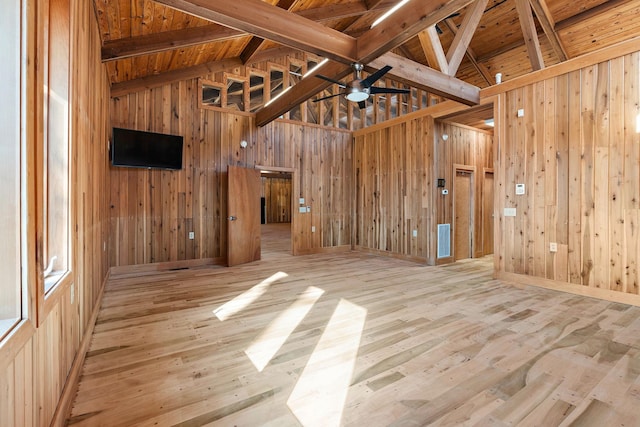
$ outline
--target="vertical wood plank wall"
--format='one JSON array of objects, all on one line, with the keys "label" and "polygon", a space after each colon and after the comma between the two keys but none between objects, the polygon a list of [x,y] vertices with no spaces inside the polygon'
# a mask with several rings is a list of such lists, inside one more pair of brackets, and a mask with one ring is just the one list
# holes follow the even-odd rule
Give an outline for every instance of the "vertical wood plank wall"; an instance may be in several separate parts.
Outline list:
[{"label": "vertical wood plank wall", "polygon": [[283,178],[262,177],[262,197],[265,197],[266,206],[265,207],[267,223],[290,223],[292,212],[292,179]]},{"label": "vertical wood plank wall", "polygon": [[[496,159],[501,183],[496,187],[497,207],[499,218],[497,250],[501,255],[497,260],[499,272],[549,279],[569,288],[602,290],[623,295],[640,295],[640,229],[640,53],[636,52],[522,86],[500,95],[501,99],[499,148]],[[527,195],[515,196],[515,183],[525,183]],[[518,209],[516,217],[505,217],[501,214],[506,206]],[[557,243],[557,253],[550,252],[551,242]],[[524,109],[524,118],[517,117],[517,109]]]},{"label": "vertical wood plank wall", "polygon": [[[227,247],[227,207],[226,172],[228,164],[247,167],[261,166],[293,169],[293,196],[305,198],[312,211],[304,214],[294,211],[292,233],[294,253],[311,253],[338,247],[350,248],[351,170],[351,132],[283,121],[273,122],[262,128],[256,128],[252,115],[198,108],[198,80],[194,79],[114,98],[111,103],[112,126],[181,135],[185,137],[183,169],[179,171],[166,171],[110,167],[111,188],[110,199],[111,230],[109,243],[112,266],[119,266],[196,259],[210,259],[223,264]],[[188,240],[188,231],[194,231],[196,239]],[[247,149],[239,147],[242,140],[248,141]],[[316,233],[311,233],[312,225],[316,227]]]},{"label": "vertical wood plank wall", "polygon": [[[76,212],[72,235],[73,253],[72,265],[74,281],[67,292],[62,293],[38,328],[21,328],[18,333],[7,340],[0,349],[0,426],[38,426],[63,425],[65,414],[54,418],[57,405],[97,303],[108,269],[108,257],[103,245],[108,229],[107,189],[109,184],[107,149],[109,102],[109,88],[106,72],[101,62],[101,43],[91,0],[71,0],[72,27],[71,32],[72,56],[70,65],[71,117],[70,133],[73,146],[71,156],[75,171],[76,180],[71,183],[72,207]],[[48,9],[40,1],[28,0],[24,2],[28,10],[27,30],[32,41],[37,41],[36,14]],[[36,60],[32,57],[35,48],[30,46],[27,84],[30,104],[35,99],[42,99],[42,88],[37,86],[34,81]],[[35,135],[35,141],[28,143],[43,144],[42,135]],[[33,295],[35,283],[28,283],[29,293]],[[30,277],[35,278],[36,272],[31,272]]]},{"label": "vertical wood plank wall", "polygon": [[[389,126],[372,128],[357,132],[354,137],[355,215],[354,245],[359,248],[381,252],[432,264],[436,264],[436,249],[437,223],[453,223],[453,201],[451,193],[453,186],[453,164],[473,166],[479,172],[475,186],[478,196],[482,193],[483,168],[493,167],[492,150],[492,135],[468,127],[436,122],[426,109],[426,115],[395,122]],[[481,207],[483,198],[476,196],[475,201],[477,237],[482,235]],[[451,195],[443,196],[436,186],[436,178],[445,178]],[[479,243],[475,256],[483,256],[483,248]],[[447,132],[451,138],[444,142],[439,136]],[[413,237],[413,230],[417,230],[417,237]]]}]

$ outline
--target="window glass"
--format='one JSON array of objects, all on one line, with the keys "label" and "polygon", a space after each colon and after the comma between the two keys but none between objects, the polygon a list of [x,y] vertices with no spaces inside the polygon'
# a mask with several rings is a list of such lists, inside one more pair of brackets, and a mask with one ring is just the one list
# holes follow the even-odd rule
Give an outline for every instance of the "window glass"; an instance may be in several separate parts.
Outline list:
[{"label": "window glass", "polygon": [[8,333],[22,317],[21,308],[21,279],[20,275],[21,255],[21,199],[20,195],[21,183],[21,148],[22,144],[20,128],[21,118],[21,71],[20,55],[21,51],[20,34],[20,2],[2,0],[3,12],[0,16],[0,27],[2,31],[0,38],[0,48],[3,53],[3,59],[0,63],[0,85],[2,94],[2,103],[0,103],[0,129],[2,129],[4,142],[0,144],[0,196],[3,200],[0,204],[0,227],[2,227],[2,239],[0,239],[0,304],[0,339]]},{"label": "window glass", "polygon": [[252,71],[250,74],[249,86],[250,96],[250,111],[255,112],[259,109],[264,105],[264,91],[265,79],[263,75]]},{"label": "window glass", "polygon": [[202,83],[202,104],[205,105],[218,107],[222,107],[222,103],[221,99],[222,93],[222,88],[206,83]]},{"label": "window glass", "polygon": [[238,111],[244,111],[245,107],[244,97],[245,93],[244,88],[244,81],[231,78],[227,78],[227,108]]}]

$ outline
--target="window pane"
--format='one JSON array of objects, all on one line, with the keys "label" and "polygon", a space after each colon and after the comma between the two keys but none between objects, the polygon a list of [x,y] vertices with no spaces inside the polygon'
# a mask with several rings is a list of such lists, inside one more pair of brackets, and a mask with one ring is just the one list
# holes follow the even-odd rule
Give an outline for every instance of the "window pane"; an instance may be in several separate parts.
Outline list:
[{"label": "window pane", "polygon": [[244,111],[244,81],[235,80],[230,78],[227,81],[227,108],[239,111]]},{"label": "window pane", "polygon": [[218,107],[222,107],[221,100],[221,92],[222,94],[221,88],[212,85],[202,84],[202,104],[212,106]]},{"label": "window pane", "polygon": [[250,111],[255,112],[259,109],[264,105],[264,79],[263,75],[251,72],[249,84],[250,86]]},{"label": "window pane", "polygon": [[3,141],[0,145],[0,196],[3,200],[0,204],[0,227],[2,227],[2,239],[0,239],[0,295],[0,338],[6,334],[17,322],[21,317],[20,238],[21,234],[20,207],[20,150],[21,146],[20,127],[20,67],[20,2],[2,1],[3,12],[0,16],[0,27],[2,31],[0,38],[0,49],[3,53],[3,59],[0,63],[0,86],[3,100],[0,106],[0,128],[3,132]]},{"label": "window pane", "polygon": [[[302,65],[291,62],[289,68],[289,86],[294,86],[299,83],[302,78],[303,74],[302,75],[303,69]],[[302,121],[302,113],[300,103],[292,108],[289,112],[289,119],[294,120]]]},{"label": "window pane", "polygon": [[64,1],[52,1],[50,5],[51,19],[59,27],[59,31],[51,31],[50,36],[49,58],[48,107],[47,111],[48,125],[46,139],[46,149],[44,170],[46,171],[43,199],[46,214],[43,233],[46,239],[41,260],[45,278],[45,294],[53,287],[69,268],[68,254],[69,248],[69,214],[70,210],[69,191],[70,172],[69,167],[69,47],[69,3]]}]

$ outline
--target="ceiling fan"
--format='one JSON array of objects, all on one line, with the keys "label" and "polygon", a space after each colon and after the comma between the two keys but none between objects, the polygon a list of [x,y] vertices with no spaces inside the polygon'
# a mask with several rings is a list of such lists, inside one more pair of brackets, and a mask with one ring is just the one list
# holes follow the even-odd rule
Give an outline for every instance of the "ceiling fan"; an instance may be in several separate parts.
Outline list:
[{"label": "ceiling fan", "polygon": [[346,84],[335,79],[318,74],[314,76],[336,84],[342,89],[341,93],[331,95],[313,100],[317,102],[337,96],[344,95],[348,101],[357,102],[361,109],[366,107],[366,101],[370,95],[379,94],[406,94],[411,92],[407,89],[385,88],[372,86],[373,84],[385,75],[392,67],[387,65],[364,79],[362,79],[362,75],[363,65],[355,62],[352,66],[354,70],[354,79]]}]

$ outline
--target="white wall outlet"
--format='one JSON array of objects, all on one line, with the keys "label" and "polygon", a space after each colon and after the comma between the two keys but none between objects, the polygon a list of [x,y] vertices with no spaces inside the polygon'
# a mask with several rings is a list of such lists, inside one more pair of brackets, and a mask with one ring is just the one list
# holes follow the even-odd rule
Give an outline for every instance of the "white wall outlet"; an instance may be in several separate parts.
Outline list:
[{"label": "white wall outlet", "polygon": [[558,248],[557,247],[557,243],[555,242],[550,242],[550,252],[554,252],[553,253],[557,252]]},{"label": "white wall outlet", "polygon": [[311,227],[311,232],[314,233],[316,232],[316,227],[314,226]]},{"label": "white wall outlet", "polygon": [[418,232],[415,228],[412,233],[413,238],[414,237],[417,237],[418,236]]},{"label": "white wall outlet", "polygon": [[515,217],[516,215],[516,208],[504,208],[504,216],[507,217]]},{"label": "white wall outlet", "polygon": [[189,239],[192,240],[195,238],[195,233],[192,231],[190,231],[188,235]]},{"label": "white wall outlet", "polygon": [[515,189],[515,194],[518,195],[524,195],[525,193],[525,184],[516,184]]},{"label": "white wall outlet", "polygon": [[442,192],[443,195],[448,195],[448,191],[447,189],[443,189]]},{"label": "white wall outlet", "polygon": [[524,113],[524,109],[518,109],[517,112],[517,117],[522,118],[520,117],[524,117],[525,111]]},{"label": "white wall outlet", "polygon": [[299,198],[299,203],[300,205],[304,205],[305,203],[305,199],[303,198]]}]

